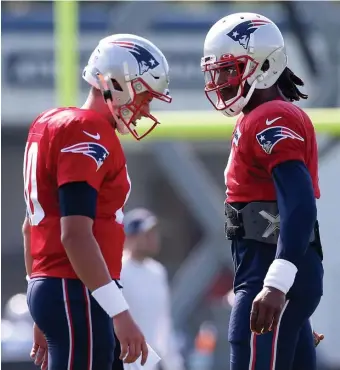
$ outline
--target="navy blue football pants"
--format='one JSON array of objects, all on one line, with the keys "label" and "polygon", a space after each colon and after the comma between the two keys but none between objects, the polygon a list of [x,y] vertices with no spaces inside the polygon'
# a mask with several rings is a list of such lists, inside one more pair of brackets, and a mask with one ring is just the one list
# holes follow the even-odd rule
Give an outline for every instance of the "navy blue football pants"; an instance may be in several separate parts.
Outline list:
[{"label": "navy blue football pants", "polygon": [[323,267],[321,257],[314,245],[309,248],[298,270],[293,286],[287,295],[287,300],[276,331],[261,335],[257,335],[250,332],[250,313],[253,300],[262,289],[263,280],[269,267],[275,256],[276,246],[248,240],[232,241],[232,250],[235,272],[235,280],[234,284],[235,300],[230,319],[229,328],[230,356],[230,370],[316,370],[316,355],[312,331],[309,319],[319,304],[322,294]]},{"label": "navy blue football pants", "polygon": [[112,320],[98,304],[80,280],[72,279],[46,278],[37,278],[31,280],[28,285],[27,300],[32,318],[45,335],[48,345],[48,370],[123,370],[123,365],[119,359],[120,349],[119,344],[115,338]]}]

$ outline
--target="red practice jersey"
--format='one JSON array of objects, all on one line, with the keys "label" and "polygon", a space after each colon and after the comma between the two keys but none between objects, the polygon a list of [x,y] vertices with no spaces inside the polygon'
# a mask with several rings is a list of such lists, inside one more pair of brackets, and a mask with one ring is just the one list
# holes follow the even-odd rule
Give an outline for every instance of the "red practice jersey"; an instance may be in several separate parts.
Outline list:
[{"label": "red practice jersey", "polygon": [[310,119],[304,111],[291,103],[280,100],[274,100],[261,105],[249,113],[239,117],[233,133],[230,156],[225,172],[227,202],[276,201],[276,193],[271,173],[273,168],[280,163],[291,160],[297,160],[303,162],[308,169],[312,179],[315,197],[320,198],[320,192],[318,182],[318,158],[316,137],[314,128]]},{"label": "red practice jersey", "polygon": [[85,110],[77,108],[61,108],[45,112],[34,121],[30,128],[24,156],[24,171],[25,197],[28,215],[31,225],[31,252],[33,259],[33,269],[31,277],[38,277],[47,276],[65,278],[77,278],[75,273],[69,261],[61,241],[60,214],[58,200],[58,187],[64,184],[72,182],[86,182],[98,191],[98,196],[93,231],[109,269],[112,278],[120,278],[122,253],[125,236],[123,225],[123,208],[130,191],[130,182],[127,171],[125,158],[121,145],[113,127],[107,119],[95,111]]}]

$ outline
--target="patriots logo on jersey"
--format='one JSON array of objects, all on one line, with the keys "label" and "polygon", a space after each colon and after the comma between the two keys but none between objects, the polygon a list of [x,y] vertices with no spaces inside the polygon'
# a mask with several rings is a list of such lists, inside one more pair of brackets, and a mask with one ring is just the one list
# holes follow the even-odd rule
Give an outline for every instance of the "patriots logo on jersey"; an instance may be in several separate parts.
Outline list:
[{"label": "patriots logo on jersey", "polygon": [[248,47],[249,42],[250,38],[250,35],[254,32],[260,27],[270,23],[270,22],[265,20],[257,19],[258,20],[246,21],[241,23],[234,27],[227,35],[228,36],[236,42],[240,42],[238,43],[245,49],[249,48]]},{"label": "patriots logo on jersey", "polygon": [[130,42],[117,41],[112,43],[115,44],[123,48],[128,49],[128,50],[136,60],[138,64],[139,68],[139,74],[142,75],[146,72],[155,68],[160,65],[159,64],[159,63],[148,50],[141,46]]},{"label": "patriots logo on jersey", "polygon": [[100,144],[92,142],[82,142],[62,149],[61,152],[66,153],[66,152],[83,154],[84,155],[88,156],[94,160],[96,162],[97,166],[97,171],[98,171],[109,154],[109,153],[105,147]]},{"label": "patriots logo on jersey", "polygon": [[288,138],[295,139],[302,141],[305,141],[302,137],[292,130],[286,127],[280,126],[274,126],[265,129],[256,135],[257,141],[262,148],[267,154],[271,153],[275,145],[280,141]]}]

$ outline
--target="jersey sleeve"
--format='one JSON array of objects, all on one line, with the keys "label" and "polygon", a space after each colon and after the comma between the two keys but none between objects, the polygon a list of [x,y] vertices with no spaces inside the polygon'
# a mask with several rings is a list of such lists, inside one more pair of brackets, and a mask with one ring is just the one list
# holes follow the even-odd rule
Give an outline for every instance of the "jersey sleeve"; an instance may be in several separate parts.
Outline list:
[{"label": "jersey sleeve", "polygon": [[110,153],[109,143],[103,129],[98,130],[94,122],[74,122],[63,128],[61,128],[62,132],[54,147],[54,154],[57,162],[56,166],[58,187],[71,182],[86,182],[98,191],[104,178],[108,172],[108,165]]},{"label": "jersey sleeve", "polygon": [[306,136],[304,128],[298,117],[276,114],[276,117],[269,113],[268,118],[262,118],[258,119],[254,126],[256,131],[252,133],[252,145],[254,152],[254,160],[270,174],[275,166],[286,161],[297,160],[303,162],[305,165],[306,141]]}]

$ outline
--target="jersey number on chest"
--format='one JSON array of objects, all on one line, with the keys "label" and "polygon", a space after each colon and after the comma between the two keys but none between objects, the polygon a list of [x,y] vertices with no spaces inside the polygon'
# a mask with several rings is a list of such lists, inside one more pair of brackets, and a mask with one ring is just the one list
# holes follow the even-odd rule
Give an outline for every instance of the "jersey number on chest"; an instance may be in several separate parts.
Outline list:
[{"label": "jersey number on chest", "polygon": [[32,226],[36,226],[41,222],[45,215],[45,213],[41,205],[38,200],[37,168],[38,147],[38,143],[34,142],[32,143],[27,143],[26,145],[24,157],[23,175],[24,181],[24,193],[27,211],[30,222]]}]

